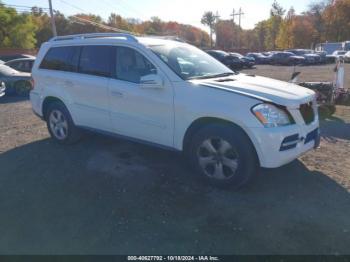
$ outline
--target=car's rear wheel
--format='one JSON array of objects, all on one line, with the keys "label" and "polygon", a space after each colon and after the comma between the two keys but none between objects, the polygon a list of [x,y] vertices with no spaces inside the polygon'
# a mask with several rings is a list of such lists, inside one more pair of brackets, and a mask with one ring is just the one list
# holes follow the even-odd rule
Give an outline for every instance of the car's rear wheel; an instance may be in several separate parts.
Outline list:
[{"label": "car's rear wheel", "polygon": [[258,162],[255,150],[250,140],[244,132],[239,127],[224,123],[215,123],[204,127],[195,134],[190,147],[189,156],[192,164],[198,172],[201,178],[214,185],[224,187],[228,186],[236,188],[239,188],[248,183],[257,171]]},{"label": "car's rear wheel", "polygon": [[47,124],[48,129],[51,136],[55,141],[61,144],[71,144],[76,142],[80,139],[81,135],[80,134],[80,130],[75,126],[69,113],[67,109],[62,102],[52,102],[49,106],[45,116]]}]

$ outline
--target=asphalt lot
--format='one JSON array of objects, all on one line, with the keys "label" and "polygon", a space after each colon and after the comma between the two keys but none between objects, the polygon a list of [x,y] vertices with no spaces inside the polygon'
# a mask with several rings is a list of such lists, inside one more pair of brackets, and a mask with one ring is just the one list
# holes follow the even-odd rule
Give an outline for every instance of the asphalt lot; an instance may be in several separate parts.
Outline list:
[{"label": "asphalt lot", "polygon": [[[89,135],[78,144],[71,146],[59,146],[49,139],[45,124],[33,115],[28,100],[6,97],[0,100],[0,254],[246,254],[350,254],[350,107],[338,107],[335,117],[322,122],[322,134],[321,149],[311,152],[290,164],[277,169],[261,170],[253,184],[238,192],[218,189],[200,183],[193,175],[180,154],[98,135]],[[274,70],[267,66],[248,71],[267,75]],[[284,67],[285,71],[285,76],[291,68]]]}]

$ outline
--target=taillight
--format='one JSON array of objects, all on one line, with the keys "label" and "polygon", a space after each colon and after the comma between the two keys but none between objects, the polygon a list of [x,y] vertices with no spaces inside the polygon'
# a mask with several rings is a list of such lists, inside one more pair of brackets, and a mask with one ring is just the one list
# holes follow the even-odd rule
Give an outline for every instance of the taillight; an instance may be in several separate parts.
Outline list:
[{"label": "taillight", "polygon": [[33,90],[34,88],[34,86],[35,82],[33,78],[31,76],[30,81],[31,85],[30,90]]}]

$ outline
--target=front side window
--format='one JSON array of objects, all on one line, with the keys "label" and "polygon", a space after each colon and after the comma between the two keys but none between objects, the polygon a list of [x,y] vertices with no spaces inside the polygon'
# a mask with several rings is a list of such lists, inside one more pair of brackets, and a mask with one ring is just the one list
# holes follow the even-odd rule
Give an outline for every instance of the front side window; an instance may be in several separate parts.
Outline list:
[{"label": "front side window", "polygon": [[145,57],[135,50],[127,47],[117,47],[116,58],[116,70],[115,74],[117,79],[135,83],[140,83],[141,77],[147,75],[152,74],[156,74],[156,69],[154,65],[147,59]]},{"label": "front side window", "polygon": [[109,46],[83,46],[81,52],[78,72],[81,73],[93,75],[106,77],[110,77],[111,73],[111,69],[112,65],[111,66],[113,47]]},{"label": "front side window", "polygon": [[214,58],[210,55],[204,52],[199,49],[192,46],[185,44],[176,43],[169,45],[153,45],[149,46],[154,53],[166,64],[178,75],[185,80],[191,79],[208,78],[219,76],[223,74],[232,74],[233,72],[228,68]]},{"label": "front side window", "polygon": [[77,71],[77,67],[79,54],[79,47],[73,46],[64,46],[60,47],[54,47],[49,50],[41,63],[39,68],[43,69],[56,70],[64,71],[75,72]]}]

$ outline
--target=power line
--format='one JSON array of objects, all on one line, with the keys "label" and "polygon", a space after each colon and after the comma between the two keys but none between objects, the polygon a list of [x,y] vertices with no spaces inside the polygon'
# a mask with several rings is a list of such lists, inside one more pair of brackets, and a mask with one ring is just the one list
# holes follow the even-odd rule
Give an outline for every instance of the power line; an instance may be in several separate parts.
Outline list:
[{"label": "power line", "polygon": [[[113,5],[118,11],[118,9],[122,9],[128,13],[132,16],[134,16],[134,13],[138,15],[139,17],[144,18],[145,18],[145,16],[131,7],[132,6],[128,5],[128,8],[133,10],[133,12],[131,12],[127,10],[126,10],[124,6],[120,5],[120,2],[118,5],[120,6],[115,5],[114,2],[110,2],[106,0],[101,0],[104,2],[108,5]],[[124,4],[127,4],[124,2],[123,0]]]},{"label": "power line", "polygon": [[45,7],[33,6],[17,5],[7,4],[3,4],[8,7],[21,8],[28,8],[33,9],[31,8],[35,7],[48,10],[50,8]]},{"label": "power line", "polygon": [[100,23],[96,22],[83,18],[76,16],[72,15],[74,16],[69,16],[81,21],[86,22],[95,26],[105,29],[117,32],[124,33],[133,34],[132,32],[125,30],[120,29],[115,27],[113,27]]},{"label": "power line", "polygon": [[61,0],[59,1],[67,5],[83,12],[88,13],[90,13],[85,10],[75,5],[69,3],[63,0]]}]

